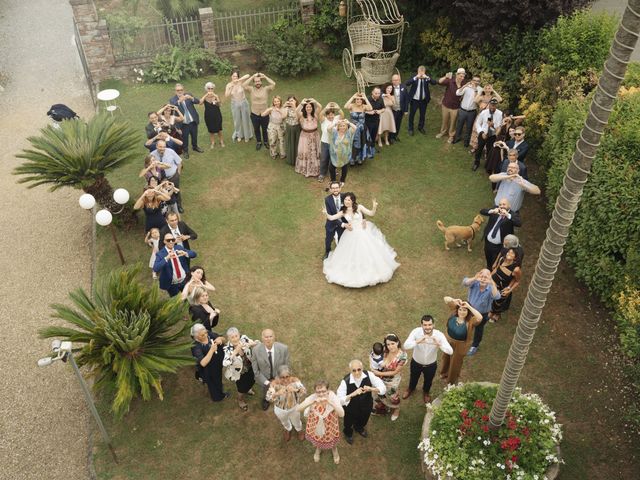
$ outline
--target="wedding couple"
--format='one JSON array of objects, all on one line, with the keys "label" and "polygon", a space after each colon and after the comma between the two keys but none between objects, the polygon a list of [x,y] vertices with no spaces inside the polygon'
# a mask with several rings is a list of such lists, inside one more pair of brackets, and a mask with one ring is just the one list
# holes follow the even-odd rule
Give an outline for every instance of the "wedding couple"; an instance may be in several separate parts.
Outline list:
[{"label": "wedding couple", "polygon": [[[341,193],[340,183],[333,181],[330,185],[330,195],[325,198],[325,206],[322,210],[327,219],[325,226],[326,233],[323,272],[328,282],[351,288],[359,288],[389,281],[399,264],[395,261],[396,251],[387,243],[383,234],[373,223],[365,219],[365,215],[374,216],[378,205],[374,198],[371,211],[357,203],[354,193]],[[337,244],[335,250],[331,253],[331,245],[337,234]]]}]

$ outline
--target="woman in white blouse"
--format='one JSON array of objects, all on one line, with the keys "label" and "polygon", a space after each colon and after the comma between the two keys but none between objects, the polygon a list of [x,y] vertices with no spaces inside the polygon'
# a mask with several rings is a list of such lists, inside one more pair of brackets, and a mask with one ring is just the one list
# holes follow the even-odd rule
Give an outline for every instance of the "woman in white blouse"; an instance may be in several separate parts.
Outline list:
[{"label": "woman in white blouse", "polygon": [[235,383],[238,393],[238,404],[241,410],[248,411],[248,406],[245,400],[245,395],[254,395],[252,388],[255,382],[254,375],[251,364],[251,348],[260,342],[251,340],[248,336],[240,334],[239,329],[232,327],[227,330],[226,337],[228,341],[223,348],[224,354],[223,364],[225,378]]}]

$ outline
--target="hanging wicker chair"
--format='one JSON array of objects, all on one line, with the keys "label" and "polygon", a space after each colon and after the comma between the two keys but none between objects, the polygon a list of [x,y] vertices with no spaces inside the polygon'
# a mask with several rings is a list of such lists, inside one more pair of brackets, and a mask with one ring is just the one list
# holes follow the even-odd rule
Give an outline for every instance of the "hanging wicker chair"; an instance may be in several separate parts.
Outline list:
[{"label": "hanging wicker chair", "polygon": [[[377,85],[390,81],[391,76],[398,71],[395,66],[399,58],[405,21],[403,17],[398,10],[395,0],[348,0],[347,11],[347,30],[351,49],[345,48],[342,57],[345,74],[349,77],[355,74],[358,90],[363,91],[366,86]],[[357,12],[354,12],[354,4],[357,4]]]}]

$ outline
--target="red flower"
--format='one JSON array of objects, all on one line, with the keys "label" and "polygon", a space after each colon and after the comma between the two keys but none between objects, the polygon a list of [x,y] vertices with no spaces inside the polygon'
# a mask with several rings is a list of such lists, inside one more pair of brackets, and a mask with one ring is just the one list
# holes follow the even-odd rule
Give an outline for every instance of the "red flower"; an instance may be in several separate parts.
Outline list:
[{"label": "red flower", "polygon": [[465,409],[461,411],[461,416],[466,419],[468,415],[468,411],[469,410]]},{"label": "red flower", "polygon": [[522,431],[523,435],[528,438],[530,435],[530,431],[526,426],[524,427],[523,427],[521,431]]},{"label": "red flower", "polygon": [[480,400],[476,400],[474,403],[474,405],[475,407],[483,409],[487,407],[487,405],[484,401]]},{"label": "red flower", "polygon": [[516,430],[517,426],[516,422],[512,420],[508,420],[507,424],[507,428],[510,430]]},{"label": "red flower", "polygon": [[472,419],[470,418],[465,418],[465,421],[464,419],[463,423],[465,426],[470,427],[472,424]]},{"label": "red flower", "polygon": [[500,445],[503,450],[507,450],[514,451],[520,446],[521,442],[521,441],[519,437],[510,437],[506,440],[503,440]]},{"label": "red flower", "polygon": [[485,433],[488,433],[489,431],[489,427],[486,425],[482,425],[481,428]]},{"label": "red flower", "polygon": [[485,415],[484,415],[480,418],[482,418],[482,421],[487,422],[489,420],[489,416]]}]

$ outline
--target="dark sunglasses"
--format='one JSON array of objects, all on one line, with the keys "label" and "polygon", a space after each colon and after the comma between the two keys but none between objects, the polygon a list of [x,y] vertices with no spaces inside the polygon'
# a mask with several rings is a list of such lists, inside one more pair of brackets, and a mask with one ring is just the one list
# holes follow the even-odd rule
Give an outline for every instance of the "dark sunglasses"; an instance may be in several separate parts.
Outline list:
[{"label": "dark sunglasses", "polygon": [[167,238],[163,240],[166,242],[174,242],[176,241],[175,238]]},{"label": "dark sunglasses", "polygon": [[359,369],[352,369],[352,372],[361,372],[362,370],[362,368],[357,368]]},{"label": "dark sunglasses", "polygon": [[523,134],[524,133],[519,133],[517,132],[513,135],[518,136],[522,136]]}]

